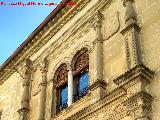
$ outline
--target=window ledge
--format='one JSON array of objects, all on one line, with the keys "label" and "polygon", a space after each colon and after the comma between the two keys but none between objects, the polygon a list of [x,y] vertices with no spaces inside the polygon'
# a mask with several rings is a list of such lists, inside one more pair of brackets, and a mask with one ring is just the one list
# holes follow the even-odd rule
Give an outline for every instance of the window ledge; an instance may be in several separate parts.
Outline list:
[{"label": "window ledge", "polygon": [[[65,115],[69,116],[68,115],[70,116],[72,111],[72,115],[73,114],[88,106],[90,106],[88,105],[92,102],[90,102],[91,98],[91,93],[90,92],[88,93],[82,98],[78,100],[68,107],[60,112],[51,119],[57,119],[61,116],[67,116]],[[90,103],[87,103],[88,102]],[[85,103],[87,104],[84,104]]]}]

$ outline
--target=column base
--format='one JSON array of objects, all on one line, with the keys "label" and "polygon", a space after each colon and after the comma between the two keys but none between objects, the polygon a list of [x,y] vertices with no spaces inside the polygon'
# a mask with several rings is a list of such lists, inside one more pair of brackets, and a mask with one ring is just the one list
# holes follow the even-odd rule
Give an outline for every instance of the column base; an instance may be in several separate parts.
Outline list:
[{"label": "column base", "polygon": [[103,80],[98,80],[90,86],[89,89],[91,92],[91,96],[94,102],[95,101],[96,101],[102,98],[106,95],[106,85],[107,85],[105,81]]},{"label": "column base", "polygon": [[28,115],[29,109],[27,108],[22,108],[17,111],[19,114],[19,120],[28,120]]}]

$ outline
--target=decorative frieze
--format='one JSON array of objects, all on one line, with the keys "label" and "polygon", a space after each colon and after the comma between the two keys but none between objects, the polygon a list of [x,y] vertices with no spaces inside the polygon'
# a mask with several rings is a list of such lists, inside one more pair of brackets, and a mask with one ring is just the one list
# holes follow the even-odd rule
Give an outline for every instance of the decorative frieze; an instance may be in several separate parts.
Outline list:
[{"label": "decorative frieze", "polygon": [[[127,111],[123,105],[121,105],[121,101],[124,101],[124,97],[126,93],[123,89],[119,88],[117,88],[106,96],[97,101],[94,101],[91,99],[91,101],[93,101],[90,105],[80,110],[66,119],[67,120],[82,120],[95,119],[93,118],[97,115],[100,115],[102,113],[106,113],[106,115],[104,117],[105,120],[119,120],[123,118],[127,115]],[[119,110],[116,111],[112,111],[111,108],[108,107],[113,105],[111,104],[118,104],[120,105]],[[68,112],[67,110],[66,112]],[[101,117],[100,119],[102,119]]]},{"label": "decorative frieze", "polygon": [[148,68],[145,66],[141,64],[134,67],[125,73],[114,80],[114,83],[119,86],[126,90],[127,92],[128,101],[127,99],[126,102],[123,103],[127,108],[130,113],[131,116],[136,120],[149,120],[149,114],[151,109],[151,105],[152,97],[147,92],[146,86],[150,83],[152,78],[153,78],[154,73]]},{"label": "decorative frieze", "polygon": [[[28,48],[22,50],[20,54],[18,55],[17,55],[16,59],[5,68],[5,70],[1,71],[0,74],[2,74],[2,76],[0,76],[0,85],[1,83],[1,82],[5,80],[11,75],[12,75],[13,72],[14,74],[14,70],[13,68],[12,70],[13,66],[30,57],[35,53],[56,34],[66,23],[70,20],[85,6],[86,6],[89,1],[90,3],[90,0],[82,0],[78,2],[77,1],[77,5],[69,7],[70,6],[68,6],[63,9],[68,9],[68,13],[65,14],[65,17],[60,17],[62,18],[60,20],[58,16],[58,15],[50,22],[55,23],[51,25],[50,23],[51,29],[50,27],[46,34],[45,30],[46,31],[45,29],[42,33],[41,31],[41,35],[39,34],[32,40],[31,44],[33,44],[33,45],[28,47]],[[62,15],[63,16],[62,14],[64,14],[63,12],[59,12],[60,16]],[[15,61],[16,61],[18,62],[15,63]],[[57,21],[59,22],[56,22]],[[14,62],[14,65],[13,64]]]},{"label": "decorative frieze", "polygon": [[135,120],[150,120],[151,108],[152,108],[151,105],[153,99],[152,96],[145,92],[140,92],[135,95],[129,98],[124,102],[123,103],[124,107],[125,105],[126,107],[129,111],[129,113],[134,119]]}]

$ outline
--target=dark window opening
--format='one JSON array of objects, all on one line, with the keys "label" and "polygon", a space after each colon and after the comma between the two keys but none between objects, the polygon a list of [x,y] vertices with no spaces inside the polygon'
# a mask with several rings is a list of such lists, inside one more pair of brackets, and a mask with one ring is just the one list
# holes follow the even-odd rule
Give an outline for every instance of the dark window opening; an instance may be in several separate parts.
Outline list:
[{"label": "dark window opening", "polygon": [[81,73],[77,74],[79,75],[74,76],[74,98],[73,96],[74,102],[75,102],[80,99],[84,97],[88,92],[88,88],[89,82],[88,84],[89,74],[88,69],[83,70]]},{"label": "dark window opening", "polygon": [[68,88],[67,84],[62,86],[58,89],[57,90],[57,101],[56,112],[57,114],[64,109],[68,107]]},{"label": "dark window opening", "polygon": [[68,107],[68,103],[67,105],[68,99],[68,88],[67,79],[68,77],[67,66],[66,64],[62,64],[57,70],[55,74],[55,78],[56,82],[55,86],[56,88],[56,114],[57,114],[64,109]]},{"label": "dark window opening", "polygon": [[61,103],[60,104],[62,109],[66,108],[67,106],[68,108],[68,103],[67,105],[68,99],[68,86],[66,85],[67,86],[63,86],[62,90],[61,88],[60,96],[61,98],[60,99]]}]

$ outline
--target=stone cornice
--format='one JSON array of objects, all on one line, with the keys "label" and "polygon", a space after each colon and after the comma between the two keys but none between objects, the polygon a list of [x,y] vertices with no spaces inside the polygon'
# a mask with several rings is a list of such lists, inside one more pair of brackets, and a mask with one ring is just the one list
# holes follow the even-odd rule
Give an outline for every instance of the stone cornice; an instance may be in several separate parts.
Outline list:
[{"label": "stone cornice", "polygon": [[140,92],[133,96],[129,98],[125,101],[123,103],[124,105],[130,107],[129,109],[134,109],[133,104],[134,103],[138,101],[139,99],[145,101],[143,102],[148,103],[152,102],[153,98],[151,95],[146,92],[142,92],[144,91]]},{"label": "stone cornice", "polygon": [[[53,37],[64,25],[78,13],[78,11],[82,9],[90,0],[80,0],[79,3],[78,1],[76,6],[69,7],[71,8],[69,9],[66,7],[50,22],[48,24],[32,41],[32,42],[27,45],[15,59],[0,73],[1,77],[0,79],[1,83],[1,85],[3,81],[8,78],[11,74],[15,72],[15,70],[13,70],[14,65],[18,65],[18,63],[19,63],[28,57],[29,57],[35,53],[37,51]],[[50,28],[49,32],[47,31],[49,28],[54,23],[53,27]],[[65,12],[68,11],[67,13],[63,15],[63,12]],[[40,39],[42,40],[39,40]]]},{"label": "stone cornice", "polygon": [[[1,73],[0,71],[0,84],[2,84],[4,80],[6,80],[9,76],[15,72],[14,67],[14,65],[18,66],[20,62],[26,59],[27,56],[28,58],[38,51],[41,47],[51,39],[58,31],[64,25],[71,19],[76,15],[76,13],[80,11],[83,7],[87,5],[87,2],[88,4],[90,0],[79,0],[81,1],[77,2],[77,5],[73,7],[65,7],[53,20],[49,22],[45,28],[29,43],[16,57]],[[100,2],[95,6],[94,5],[95,9],[94,12],[96,12],[98,10],[104,10],[104,9],[107,4],[109,5],[112,1],[112,0],[103,0]],[[63,12],[67,12],[64,14],[63,16]],[[77,0],[75,0],[76,3]],[[92,15],[94,15],[93,13]],[[99,7],[100,6],[102,7]],[[55,42],[54,43],[55,45]]]},{"label": "stone cornice", "polygon": [[[93,28],[92,26],[94,18],[95,15],[98,10],[99,7],[98,6],[94,6],[93,10],[92,11],[88,11],[86,15],[85,13],[85,16],[81,17],[75,24],[70,27],[68,31],[64,32],[60,38],[55,41],[57,42],[52,43],[48,49],[45,50],[42,55],[41,55],[35,59],[34,64],[35,62],[34,67],[36,68],[40,65],[38,65],[44,57],[46,57],[50,60],[48,61],[53,61],[54,58],[58,59],[57,58],[62,54],[60,53],[64,53],[65,50],[70,48],[77,40],[78,39],[82,37]],[[54,53],[55,49],[56,50],[58,54],[56,56]],[[109,0],[107,3],[105,0],[105,5],[108,4]],[[61,47],[60,46],[63,46],[60,48],[64,48],[62,49],[56,49]],[[49,49],[50,48],[54,48],[53,50]],[[101,2],[100,4],[102,4]],[[104,4],[103,5],[104,7]]]},{"label": "stone cornice", "polygon": [[106,89],[107,83],[103,80],[98,80],[90,86],[89,89],[92,90],[96,89],[97,87],[101,87],[105,89]]},{"label": "stone cornice", "polygon": [[147,82],[150,82],[150,80],[153,76],[154,74],[149,68],[142,64],[140,65],[138,65],[129,70],[115,79],[114,82],[117,86],[118,85],[124,84],[133,79],[137,77],[142,76],[146,78]]},{"label": "stone cornice", "polygon": [[93,115],[93,113],[96,114],[96,113],[101,111],[102,113],[101,109],[105,110],[102,108],[104,107],[109,104],[110,104],[126,94],[126,91],[125,91],[119,87],[120,88],[117,88],[110,93],[106,96],[98,101],[94,102],[94,100],[89,106],[82,109],[71,116],[65,119],[67,120],[71,120],[69,119],[76,120],[85,119],[83,118],[90,116],[88,117],[93,117],[92,113]]}]

